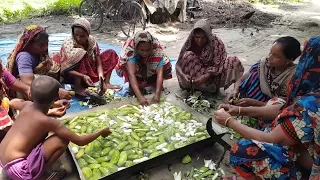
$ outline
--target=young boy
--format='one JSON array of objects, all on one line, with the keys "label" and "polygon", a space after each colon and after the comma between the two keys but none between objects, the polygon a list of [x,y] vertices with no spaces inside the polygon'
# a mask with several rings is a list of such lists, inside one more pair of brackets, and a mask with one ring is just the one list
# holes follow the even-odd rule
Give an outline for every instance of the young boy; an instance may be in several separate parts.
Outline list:
[{"label": "young boy", "polygon": [[[26,180],[39,178],[44,169],[50,167],[65,151],[69,142],[70,141],[80,146],[88,144],[100,136],[105,137],[111,134],[111,131],[107,128],[97,132],[84,136],[79,136],[74,133],[62,125],[60,121],[51,118],[47,116],[48,111],[52,104],[58,96],[60,85],[56,80],[48,76],[40,76],[33,81],[31,85],[31,95],[33,102],[28,101],[22,102],[21,112],[3,140],[0,145],[0,164],[7,173],[8,177],[14,180]],[[49,132],[54,132],[54,135],[46,138]]]}]

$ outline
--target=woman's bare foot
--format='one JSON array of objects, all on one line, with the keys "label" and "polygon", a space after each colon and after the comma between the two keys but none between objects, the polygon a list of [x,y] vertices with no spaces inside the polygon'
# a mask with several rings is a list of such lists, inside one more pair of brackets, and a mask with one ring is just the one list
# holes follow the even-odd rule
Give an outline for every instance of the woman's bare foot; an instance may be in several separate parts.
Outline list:
[{"label": "woman's bare foot", "polygon": [[120,89],[121,87],[117,85],[107,84],[106,85],[106,89]]}]

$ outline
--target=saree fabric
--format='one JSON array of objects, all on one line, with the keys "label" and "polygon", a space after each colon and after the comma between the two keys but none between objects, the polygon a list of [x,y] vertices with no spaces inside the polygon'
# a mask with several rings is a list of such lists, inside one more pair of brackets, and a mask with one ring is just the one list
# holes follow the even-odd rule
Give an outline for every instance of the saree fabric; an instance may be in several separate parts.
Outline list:
[{"label": "saree fabric", "polygon": [[[295,73],[289,83],[287,90],[288,94],[286,104],[272,124],[266,127],[263,131],[268,133],[272,131],[276,126],[280,126],[286,135],[301,148],[305,148],[314,161],[312,173],[310,178],[315,178],[318,176],[320,147],[320,113],[320,82],[319,78],[320,74],[320,37],[314,37],[309,40],[298,63]],[[268,180],[279,179],[300,179],[307,174],[303,174],[303,168],[299,167],[297,160],[298,155],[292,147],[276,144],[261,142],[243,139],[233,145],[230,157],[230,162],[233,167],[242,177],[247,178],[257,177]]]},{"label": "saree fabric", "polygon": [[[117,71],[118,75],[124,77],[125,82],[129,82],[129,79],[126,65],[130,60],[135,59],[136,71],[135,75],[137,80],[140,87],[155,86],[156,81],[157,77],[156,71],[160,64],[163,68],[163,79],[172,79],[172,66],[168,57],[164,54],[163,49],[159,42],[157,38],[153,37],[148,31],[139,31],[132,37],[127,40],[122,47],[120,57],[120,61],[117,67]],[[142,59],[138,52],[137,47],[140,42],[150,42],[152,45],[152,52],[148,58],[142,61]]]},{"label": "saree fabric", "polygon": [[[212,92],[216,92],[222,87],[226,89],[239,78],[243,75],[244,69],[240,60],[236,57],[227,57],[226,49],[222,41],[217,36],[213,34],[209,24],[207,21],[202,19],[202,20],[197,21],[194,27],[185,43],[182,48],[177,62],[181,64],[182,72],[188,75],[194,79],[198,77],[207,73],[214,74],[209,78],[207,82],[201,85],[194,88],[203,91]],[[208,39],[208,43],[204,47],[200,49],[195,44],[193,40],[194,36],[194,31],[197,29],[201,29],[206,35]],[[186,81],[177,73],[179,84],[182,89],[191,89],[191,83]]]},{"label": "saree fabric", "polygon": [[61,56],[61,74],[64,79],[68,79],[68,75],[66,73],[71,70],[75,70],[81,73],[89,76],[93,82],[99,81],[99,77],[97,71],[97,62],[96,58],[99,56],[101,60],[103,71],[104,76],[109,73],[111,73],[114,68],[117,64],[119,60],[118,56],[114,50],[107,50],[101,53],[99,47],[95,38],[91,34],[90,36],[91,28],[90,24],[85,18],[79,18],[73,23],[72,28],[76,27],[80,27],[86,30],[89,35],[88,40],[88,46],[86,50],[82,45],[77,43],[73,36],[69,37],[63,44],[60,52]]}]

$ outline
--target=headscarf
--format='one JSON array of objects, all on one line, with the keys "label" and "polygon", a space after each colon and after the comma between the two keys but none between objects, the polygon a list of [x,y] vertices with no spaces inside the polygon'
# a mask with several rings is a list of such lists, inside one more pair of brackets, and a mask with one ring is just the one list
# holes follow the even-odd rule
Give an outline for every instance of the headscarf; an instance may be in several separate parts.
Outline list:
[{"label": "headscarf", "polygon": [[[9,56],[7,62],[7,67],[8,71],[12,74],[18,74],[14,71],[16,71],[16,57],[20,52],[24,51],[27,46],[32,40],[36,35],[42,32],[45,32],[45,29],[39,26],[33,25],[29,25],[23,32],[19,37],[15,48]],[[51,59],[48,54],[46,54],[40,56],[40,61],[38,65],[34,69],[34,74],[38,74],[43,75],[53,74],[57,73],[60,69],[60,65],[56,62]]]},{"label": "headscarf", "polygon": [[65,40],[63,44],[60,52],[61,56],[61,73],[63,74],[65,71],[70,69],[74,67],[77,63],[81,61],[85,55],[87,55],[92,58],[91,59],[95,61],[96,60],[97,52],[97,42],[95,38],[91,35],[90,36],[91,30],[91,26],[88,20],[84,18],[78,18],[80,19],[76,19],[72,25],[72,32],[75,27],[80,27],[87,31],[89,35],[88,40],[88,48],[87,50],[81,45],[76,42],[73,35],[66,40]]},{"label": "headscarf", "polygon": [[90,36],[91,32],[91,25],[90,23],[87,19],[83,18],[78,18],[80,19],[76,19],[73,23],[71,27],[72,29],[76,27],[80,27],[87,31],[87,32]]},{"label": "headscarf", "polygon": [[295,64],[294,63],[290,63],[284,71],[280,74],[273,78],[274,75],[273,75],[267,58],[264,58],[259,61],[259,65],[258,69],[260,84],[261,91],[266,95],[270,97],[273,97],[286,94],[286,86],[288,82],[292,76],[296,68]]},{"label": "headscarf", "polygon": [[320,37],[314,37],[309,40],[304,49],[298,64],[296,71],[288,85],[288,93],[287,102],[284,109],[280,113],[274,122],[276,124],[281,123],[282,128],[287,135],[294,141],[302,145],[306,148],[313,159],[317,159],[317,156],[320,155],[320,114],[319,116],[320,108],[320,41]]},{"label": "headscarf", "polygon": [[289,84],[288,88],[288,92],[287,105],[293,104],[292,103],[296,97],[302,96],[308,94],[312,92],[316,92],[320,90],[320,37],[314,37],[309,40],[306,45],[303,51],[294,75]]},{"label": "headscarf", "polygon": [[122,47],[122,49],[120,55],[120,65],[118,65],[118,69],[124,66],[128,61],[130,59],[136,56],[138,52],[137,49],[139,42],[150,42],[152,45],[152,52],[149,58],[144,62],[140,62],[147,66],[147,77],[151,77],[152,75],[156,73],[156,69],[160,61],[163,59],[165,64],[169,63],[169,59],[165,57],[163,50],[158,39],[154,37],[147,31],[141,31],[139,32],[138,32],[132,37],[127,40]]},{"label": "headscarf", "polygon": [[222,72],[223,68],[223,64],[227,57],[227,52],[226,54],[225,48],[223,44],[216,44],[217,41],[216,40],[217,37],[212,33],[212,30],[209,23],[205,19],[201,19],[195,23],[194,27],[184,45],[183,46],[179,55],[178,61],[181,61],[186,51],[191,51],[194,47],[193,43],[195,42],[193,40],[194,36],[194,32],[196,29],[200,29],[204,31],[208,39],[208,40],[207,44],[203,48],[201,52],[200,59],[208,68],[207,71],[215,74],[219,74]]}]

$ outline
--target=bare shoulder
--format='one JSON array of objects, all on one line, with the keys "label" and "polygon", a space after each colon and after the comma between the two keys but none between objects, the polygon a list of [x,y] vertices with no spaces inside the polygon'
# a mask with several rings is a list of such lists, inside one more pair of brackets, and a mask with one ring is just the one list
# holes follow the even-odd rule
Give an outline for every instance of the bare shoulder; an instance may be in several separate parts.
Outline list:
[{"label": "bare shoulder", "polygon": [[44,115],[38,120],[40,121],[42,126],[47,128],[49,130],[54,130],[58,127],[61,126],[61,122],[58,120],[53,118],[46,115]]}]

